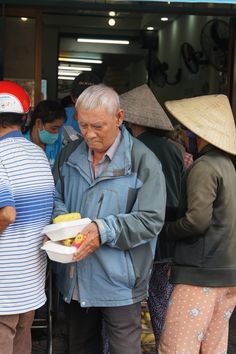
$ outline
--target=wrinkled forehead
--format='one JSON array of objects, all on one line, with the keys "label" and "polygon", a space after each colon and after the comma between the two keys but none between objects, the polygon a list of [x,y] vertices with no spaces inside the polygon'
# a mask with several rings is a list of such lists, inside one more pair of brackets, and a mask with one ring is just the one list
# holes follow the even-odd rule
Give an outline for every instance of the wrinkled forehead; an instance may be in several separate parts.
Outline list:
[{"label": "wrinkled forehead", "polygon": [[93,108],[87,109],[85,107],[81,106],[77,106],[76,109],[77,117],[90,116],[105,117],[108,119],[109,118],[114,118],[120,110],[110,109],[101,105]]},{"label": "wrinkled forehead", "polygon": [[116,112],[111,112],[106,109],[106,107],[100,106],[97,107],[92,109],[85,109],[82,107],[77,107],[76,112],[76,119],[80,122],[109,122],[115,119],[116,117]]}]

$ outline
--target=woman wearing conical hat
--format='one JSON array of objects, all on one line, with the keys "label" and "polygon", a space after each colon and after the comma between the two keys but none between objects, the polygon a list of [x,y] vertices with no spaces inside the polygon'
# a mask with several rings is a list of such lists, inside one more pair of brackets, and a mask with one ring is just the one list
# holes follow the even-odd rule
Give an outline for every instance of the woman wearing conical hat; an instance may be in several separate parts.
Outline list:
[{"label": "woman wearing conical hat", "polygon": [[176,221],[165,224],[163,231],[167,239],[177,241],[171,275],[171,281],[175,286],[171,296],[158,351],[159,354],[199,353],[204,354],[227,353],[228,331],[229,319],[236,304],[236,197],[236,173],[231,160],[231,155],[236,155],[236,135],[234,119],[227,96],[221,95],[211,95],[166,102],[166,106],[169,111],[184,127],[192,139],[194,133],[198,152],[197,158],[187,172],[185,195],[183,197],[183,215]]},{"label": "woman wearing conical hat", "polygon": [[[170,120],[154,95],[148,85],[144,84],[125,93],[120,96],[121,105],[125,112],[125,120],[128,124],[133,136],[146,145],[158,158],[161,163],[166,182],[167,199],[166,208],[165,221],[175,220],[178,210],[181,191],[182,180],[184,173],[184,164],[182,150],[171,140],[166,137],[167,132],[172,132],[174,129]],[[169,271],[174,248],[174,242],[167,242],[162,237],[161,232],[158,236],[155,258],[149,285],[149,290],[148,305],[150,313],[153,331],[157,349],[159,342],[161,333],[170,296],[172,292],[173,286],[169,281]],[[157,193],[154,188],[153,193]]]}]

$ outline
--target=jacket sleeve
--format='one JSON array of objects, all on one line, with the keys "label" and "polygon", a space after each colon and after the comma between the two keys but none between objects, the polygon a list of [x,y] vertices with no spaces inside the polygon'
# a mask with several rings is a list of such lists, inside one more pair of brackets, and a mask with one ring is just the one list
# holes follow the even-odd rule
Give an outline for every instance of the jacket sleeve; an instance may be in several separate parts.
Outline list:
[{"label": "jacket sleeve", "polygon": [[126,214],[110,215],[102,219],[95,220],[99,229],[101,241],[102,244],[106,244],[111,247],[115,247],[124,250],[130,249],[145,243],[157,237],[161,230],[164,222],[166,202],[166,191],[165,180],[159,160],[156,157],[150,150],[146,150],[145,154],[141,158],[139,157],[139,162],[134,162],[132,167],[137,171],[137,180],[141,181],[140,188],[137,188],[137,194],[131,210]]},{"label": "jacket sleeve", "polygon": [[182,239],[190,237],[202,236],[208,228],[211,222],[213,213],[213,204],[216,198],[217,193],[218,179],[214,167],[209,164],[206,160],[201,160],[195,163],[190,170],[187,179],[187,209],[184,216],[175,222],[166,223],[163,229],[164,234],[167,239]]}]

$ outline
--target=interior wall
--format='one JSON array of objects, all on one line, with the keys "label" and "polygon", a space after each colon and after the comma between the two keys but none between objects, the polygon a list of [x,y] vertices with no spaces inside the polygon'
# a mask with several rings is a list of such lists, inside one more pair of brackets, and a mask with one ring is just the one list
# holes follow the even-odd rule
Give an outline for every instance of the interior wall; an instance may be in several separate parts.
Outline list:
[{"label": "interior wall", "polygon": [[[170,85],[166,84],[163,88],[152,83],[152,87],[161,102],[163,102],[168,99],[177,99],[185,97],[190,97],[196,95],[201,95],[211,93],[220,93],[225,92],[226,88],[225,82],[221,72],[217,71],[215,68],[208,64],[203,64],[199,66],[199,71],[195,74],[190,72],[184,63],[180,50],[181,44],[185,42],[190,43],[196,52],[202,52],[200,41],[201,31],[204,25],[214,18],[209,16],[186,15],[178,18],[162,30],[159,31],[159,48],[157,55],[162,62],[167,62],[169,68],[167,72],[169,81],[174,83],[178,68],[180,68],[182,72],[181,79],[179,83],[175,85]],[[224,16],[223,21],[229,21]],[[203,54],[202,60],[206,59]]]},{"label": "interior wall", "polygon": [[43,47],[42,70],[42,79],[47,80],[47,97],[50,99],[57,99],[57,73],[58,39],[58,27],[47,27],[43,26]]},{"label": "interior wall", "polygon": [[5,36],[4,59],[4,79],[11,80],[17,82],[23,86],[28,93],[30,97],[31,105],[34,106],[35,84],[35,21],[33,18],[29,18],[27,22],[22,22],[19,17],[6,17],[5,24]]}]

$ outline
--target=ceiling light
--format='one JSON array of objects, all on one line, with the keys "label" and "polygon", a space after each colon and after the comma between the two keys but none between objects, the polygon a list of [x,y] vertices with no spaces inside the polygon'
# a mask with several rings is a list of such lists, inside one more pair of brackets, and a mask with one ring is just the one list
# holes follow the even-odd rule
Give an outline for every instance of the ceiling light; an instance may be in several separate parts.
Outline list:
[{"label": "ceiling light", "polygon": [[108,24],[111,26],[114,26],[116,22],[115,19],[111,18],[108,20]]},{"label": "ceiling light", "polygon": [[77,70],[84,71],[92,71],[92,68],[91,67],[87,67],[73,66],[67,66],[59,65],[58,68],[59,69],[71,71],[79,71]]},{"label": "ceiling light", "polygon": [[28,19],[27,17],[21,17],[21,21],[25,22],[29,20]]},{"label": "ceiling light", "polygon": [[58,75],[63,76],[69,76],[67,77],[71,76],[75,76],[73,77],[77,76],[82,72],[80,71],[71,72],[60,70],[58,71]]},{"label": "ceiling light", "polygon": [[63,80],[73,80],[76,78],[74,77],[60,76],[58,76],[58,79]]},{"label": "ceiling light", "polygon": [[113,11],[109,11],[109,16],[112,17],[116,16],[116,13]]},{"label": "ceiling light", "polygon": [[102,64],[103,62],[102,60],[98,59],[87,59],[75,58],[59,57],[58,60],[64,62],[74,62],[85,63],[98,64]]},{"label": "ceiling light", "polygon": [[162,16],[161,21],[166,22],[164,21],[168,21],[168,18],[167,17],[163,17]]},{"label": "ceiling light", "polygon": [[117,44],[128,45],[129,43],[129,41],[127,40],[116,40],[104,39],[100,39],[84,38],[79,38],[78,37],[77,42],[82,43],[89,43],[106,44]]},{"label": "ceiling light", "polygon": [[148,31],[153,31],[154,29],[154,27],[150,26],[146,28]]}]

